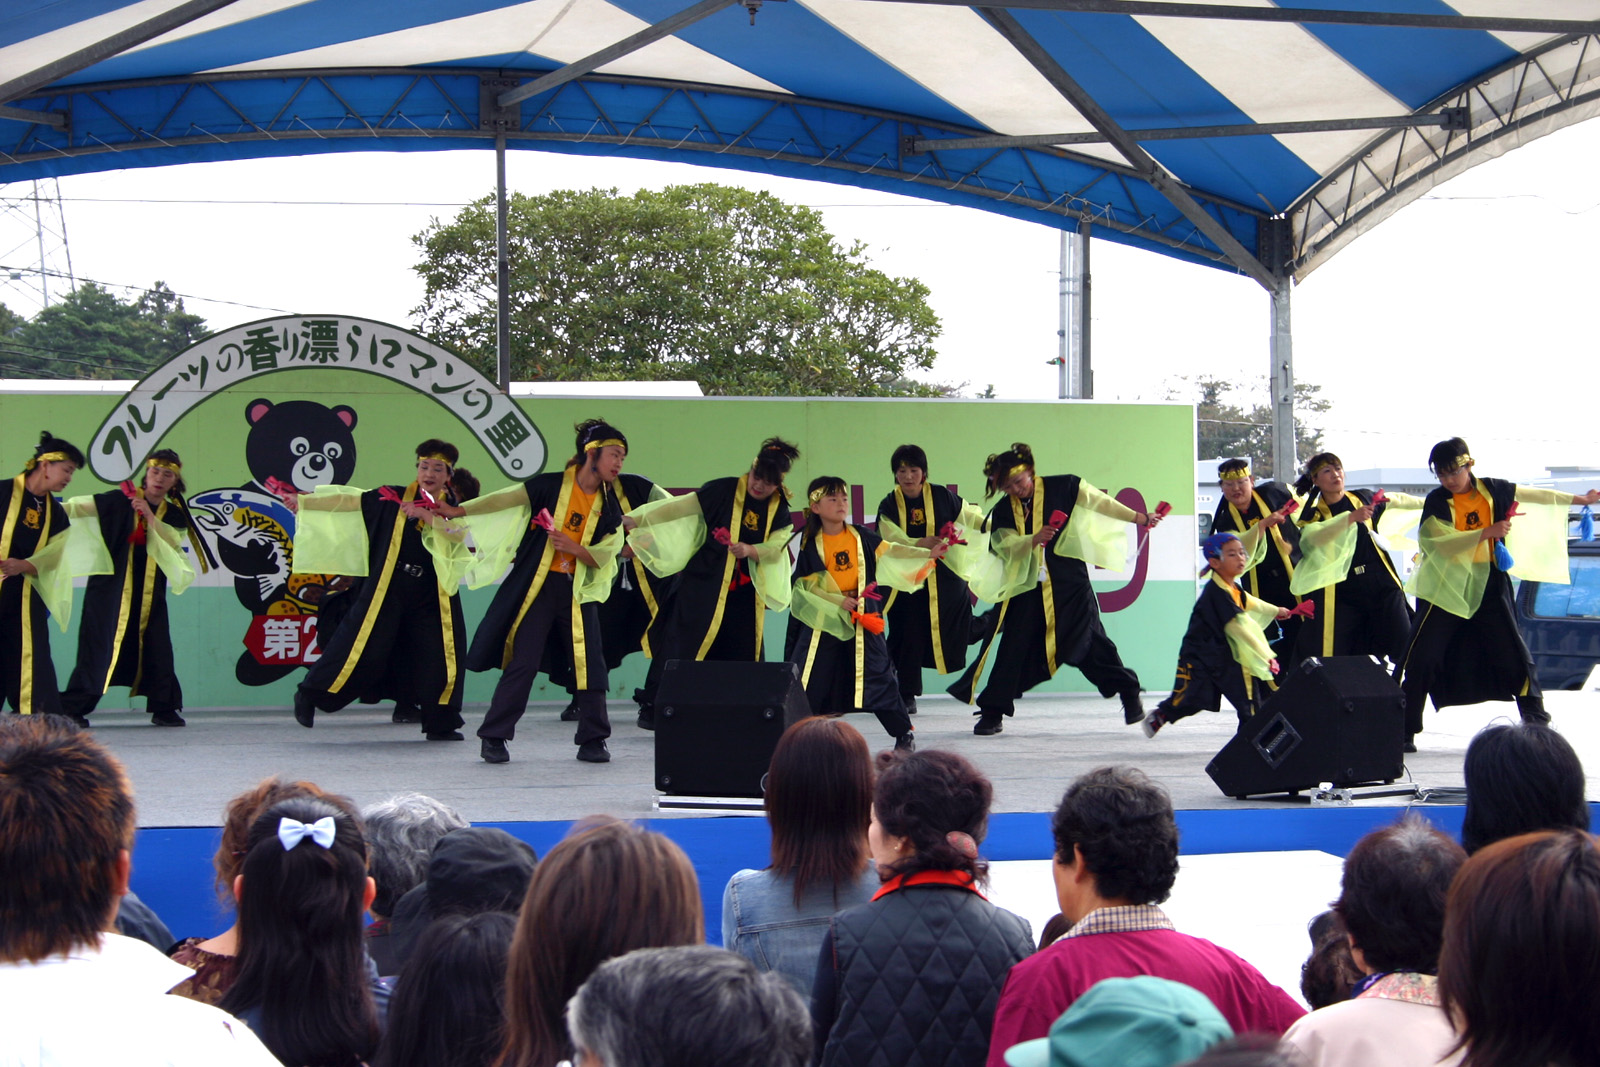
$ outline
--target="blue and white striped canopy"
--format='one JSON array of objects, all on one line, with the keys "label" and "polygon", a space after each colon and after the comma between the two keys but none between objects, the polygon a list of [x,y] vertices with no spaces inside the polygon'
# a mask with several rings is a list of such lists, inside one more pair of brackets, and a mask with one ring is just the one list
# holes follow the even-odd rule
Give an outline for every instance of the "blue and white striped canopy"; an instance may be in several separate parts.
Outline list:
[{"label": "blue and white striped canopy", "polygon": [[134,166],[338,150],[422,150],[480,145],[664,158],[870,186],[1052,223],[1259,278],[1302,277],[1349,240],[1448,176],[1595,112],[1600,0],[1329,0],[1329,7],[1141,0],[1014,0],[1008,7],[973,7],[942,0],[467,0],[5,0],[0,22],[0,182]]}]

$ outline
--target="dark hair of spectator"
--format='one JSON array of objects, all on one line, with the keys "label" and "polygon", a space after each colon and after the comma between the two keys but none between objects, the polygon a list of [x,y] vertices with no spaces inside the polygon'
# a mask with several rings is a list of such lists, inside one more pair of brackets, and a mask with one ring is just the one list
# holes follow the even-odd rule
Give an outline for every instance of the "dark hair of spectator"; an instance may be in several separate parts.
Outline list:
[{"label": "dark hair of spectator", "polygon": [[764,805],[771,832],[771,872],[794,880],[794,901],[798,908],[804,891],[814,885],[832,885],[836,900],[839,887],[859,879],[869,860],[866,838],[871,816],[873,785],[872,760],[866,740],[856,728],[841,720],[815,716],[800,720],[786,730],[774,750],[767,777]]},{"label": "dark hair of spectator", "polygon": [[1576,1067],[1600,1062],[1600,1011],[1596,1011],[1596,990],[1600,988],[1600,852],[1594,839],[1579,830],[1563,829],[1519,836],[1492,843],[1471,856],[1458,874],[1449,894],[1439,976],[1441,1004],[1456,1023],[1462,1067]]},{"label": "dark hair of spectator", "polygon": [[1343,463],[1338,456],[1330,452],[1319,452],[1307,459],[1301,474],[1293,484],[1296,497],[1306,498],[1315,486],[1315,474],[1322,466],[1330,464],[1343,470]]},{"label": "dark hair of spectator", "polygon": [[977,856],[968,856],[947,838],[954,832],[966,833],[977,846],[985,840],[993,790],[990,781],[968,759],[952,751],[932,749],[917,752],[885,751],[876,756],[877,778],[874,793],[874,816],[886,833],[907,838],[913,853],[888,869],[879,868],[884,879],[929,870],[963,871],[981,884],[987,881],[988,863]]},{"label": "dark hair of spectator", "polygon": [[1584,769],[1572,745],[1560,734],[1542,723],[1494,724],[1478,732],[1467,748],[1464,764],[1464,780],[1467,794],[1461,840],[1469,854],[1496,840],[1538,830],[1570,827],[1587,831],[1590,826],[1590,810],[1585,798],[1586,782]]},{"label": "dark hair of spectator", "polygon": [[79,469],[86,467],[86,460],[80,449],[63,439],[57,438],[47,430],[41,432],[33,454],[33,460],[51,453],[61,453]]},{"label": "dark hair of spectator", "polygon": [[[252,1028],[271,1052],[285,1064],[338,1067],[365,1062],[375,1050],[381,1033],[367,975],[363,935],[367,880],[365,844],[357,818],[327,799],[304,797],[277,803],[262,813],[251,827],[238,904],[238,959],[235,982],[217,1006],[231,1014],[256,1013]],[[310,825],[327,816],[334,820],[335,839],[326,849],[308,837],[286,850],[278,835],[284,817]]]},{"label": "dark hair of spectator", "polygon": [[1218,467],[1219,483],[1224,475],[1246,471],[1250,465],[1248,460],[1243,458],[1229,458],[1219,463]]},{"label": "dark hair of spectator", "polygon": [[695,871],[682,849],[664,836],[610,817],[595,817],[581,822],[536,865],[520,915],[507,968],[506,1042],[495,1062],[498,1067],[548,1067],[571,1054],[562,1014],[569,999],[603,961],[639,948],[703,943],[704,935],[702,903]]},{"label": "dark hair of spectator", "polygon": [[0,719],[0,896],[0,963],[34,962],[94,943],[111,922],[120,889],[117,870],[120,853],[132,847],[135,819],[130,787],[121,764],[104,748],[64,719],[51,715],[7,715]]},{"label": "dark hair of spectator", "polygon": [[401,896],[425,880],[433,847],[447,834],[470,825],[459,813],[436,799],[414,792],[404,792],[363,808],[361,815],[369,852],[369,872],[376,886],[376,895],[370,909],[375,916],[391,917]]},{"label": "dark hair of spectator", "polygon": [[820,492],[822,497],[842,492],[848,496],[848,485],[843,479],[835,476],[820,476],[812,480],[808,487],[806,516],[801,541],[802,546],[809,546],[822,529],[822,520],[810,507],[813,497]]},{"label": "dark hair of spectator", "polygon": [[752,463],[751,471],[764,481],[781,487],[784,481],[784,477],[791,469],[793,462],[799,458],[800,452],[796,446],[778,437],[772,437],[763,441]]},{"label": "dark hair of spectator", "polygon": [[581,1048],[609,1067],[805,1067],[813,1050],[811,1020],[805,1003],[780,975],[761,971],[743,957],[718,947],[693,946],[637,950],[602,964],[575,995],[566,1014]]},{"label": "dark hair of spectator", "polygon": [[1046,947],[1055,942],[1071,928],[1073,924],[1063,913],[1057,912],[1044,925],[1039,936],[1038,949],[1042,951]]},{"label": "dark hair of spectator", "polygon": [[[181,465],[181,459],[175,450],[163,448],[150,453],[148,458],[164,460],[173,464]],[[186,483],[179,472],[170,491],[181,497],[186,492]],[[144,488],[149,471],[147,464],[139,481],[140,489]]]},{"label": "dark hair of spectator", "polygon": [[1218,1043],[1198,1057],[1183,1064],[1178,1067],[1304,1067],[1303,1061],[1291,1046],[1283,1045],[1274,1034],[1252,1033],[1238,1036]]},{"label": "dark hair of spectator", "polygon": [[422,935],[399,978],[389,1007],[388,1026],[373,1067],[489,1067],[503,1042],[506,965],[517,917],[507,912],[484,912],[469,916],[453,915],[434,920]]},{"label": "dark hair of spectator", "polygon": [[575,453],[565,466],[571,467],[583,465],[588,462],[589,453],[599,450],[587,447],[594,442],[619,441],[624,453],[628,451],[628,442],[626,436],[614,426],[599,418],[590,418],[575,424]]},{"label": "dark hair of spectator", "polygon": [[1353,961],[1346,930],[1336,912],[1330,909],[1313,918],[1308,927],[1313,950],[1301,967],[1300,989],[1307,1004],[1315,1010],[1350,999],[1354,986],[1364,977]]},{"label": "dark hair of spectator", "polygon": [[1004,486],[1012,476],[1011,472],[1019,466],[1025,467],[1031,472],[1035,465],[1034,457],[1029,445],[1018,442],[1012,444],[1010,449],[1001,453],[988,455],[983,468],[986,484],[985,499],[989,498],[1002,491]]},{"label": "dark hair of spectator", "polygon": [[1453,438],[1436,443],[1429,452],[1428,467],[1437,474],[1450,473],[1458,466],[1461,458],[1470,455],[1470,450],[1466,442],[1460,437]]},{"label": "dark hair of spectator", "polygon": [[456,446],[440,439],[428,439],[416,446],[415,453],[418,459],[442,456],[450,468],[454,469],[459,458],[459,451]]},{"label": "dark hair of spectator", "polygon": [[1065,863],[1073,862],[1075,846],[1094,878],[1097,893],[1104,898],[1138,904],[1159,904],[1168,899],[1178,871],[1178,833],[1171,801],[1166,791],[1135,768],[1107,766],[1080,775],[1067,789],[1051,823],[1057,859]]},{"label": "dark hair of spectator", "polygon": [[929,471],[926,453],[920,446],[913,444],[903,444],[895,449],[891,458],[891,473],[897,472],[902,466],[920,469],[926,479]]},{"label": "dark hair of spectator", "polygon": [[468,469],[464,467],[456,467],[453,471],[451,477],[451,488],[459,504],[477,498],[481,492],[481,484],[479,479]]},{"label": "dark hair of spectator", "polygon": [[1407,971],[1435,974],[1443,928],[1445,903],[1451,881],[1466,859],[1466,853],[1456,842],[1415,812],[1407,812],[1394,823],[1363,836],[1349,853],[1344,863],[1341,895],[1333,905],[1357,949],[1361,951],[1369,967],[1376,972]]},{"label": "dark hair of spectator", "polygon": [[233,888],[235,880],[241,872],[248,847],[249,836],[254,823],[263,811],[283,801],[303,797],[325,799],[349,811],[355,810],[348,799],[326,793],[313,783],[302,781],[287,782],[274,775],[263,780],[254,787],[234,797],[225,808],[220,842],[213,859],[216,887],[220,899],[231,908],[234,903]]}]

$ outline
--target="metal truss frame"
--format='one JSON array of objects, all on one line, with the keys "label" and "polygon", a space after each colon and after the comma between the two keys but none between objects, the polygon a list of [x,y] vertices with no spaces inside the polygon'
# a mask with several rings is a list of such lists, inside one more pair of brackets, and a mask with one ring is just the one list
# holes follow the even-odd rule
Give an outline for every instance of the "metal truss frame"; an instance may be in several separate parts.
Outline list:
[{"label": "metal truss frame", "polygon": [[[424,68],[319,70],[223,74],[170,80],[93,84],[54,90],[21,102],[0,120],[0,182],[171,161],[154,156],[178,148],[186,161],[270,155],[309,150],[302,142],[368,140],[371,150],[492,147],[500,134],[510,147],[682,159],[706,165],[820,178],[896,191],[1046,222],[1070,230],[1086,219],[1100,237],[1152,248],[1172,256],[1231,271],[1239,269],[1204,231],[1211,227],[1252,251],[1269,216],[1265,210],[1188,190],[1210,226],[1195,225],[1136,167],[1049,146],[948,148],[911,154],[913,143],[941,138],[963,140],[989,132],[781,94],[686,83],[588,74],[506,108],[500,103],[509,88],[538,76],[502,70]],[[38,122],[15,120],[16,109],[39,115]],[[59,127],[49,124],[50,112],[65,119]]]},{"label": "metal truss frame", "polygon": [[1534,139],[1600,113],[1600,33],[1567,36],[1500,67],[1472,85],[1461,87],[1419,109],[1418,115],[1465,115],[1466,119],[1392,130],[1369,142],[1293,204],[1286,213],[1290,231],[1287,268],[1299,282],[1356,237],[1449,178]]}]

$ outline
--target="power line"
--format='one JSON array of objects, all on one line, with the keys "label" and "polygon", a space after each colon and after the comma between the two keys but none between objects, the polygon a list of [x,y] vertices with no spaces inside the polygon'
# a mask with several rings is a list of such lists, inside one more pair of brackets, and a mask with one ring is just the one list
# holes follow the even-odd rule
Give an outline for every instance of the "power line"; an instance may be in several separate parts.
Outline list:
[{"label": "power line", "polygon": [[[272,312],[278,314],[296,314],[292,310],[209,297],[201,295],[176,292],[168,289],[164,291],[178,298],[239,307],[251,310]],[[148,285],[140,286],[82,277],[75,279],[80,282],[90,282],[103,288],[117,289],[144,294],[153,294],[160,292]],[[19,271],[25,273],[43,273],[48,276],[64,278],[69,275],[55,271],[41,271],[34,267],[8,267],[0,264],[0,272],[11,271]]]}]

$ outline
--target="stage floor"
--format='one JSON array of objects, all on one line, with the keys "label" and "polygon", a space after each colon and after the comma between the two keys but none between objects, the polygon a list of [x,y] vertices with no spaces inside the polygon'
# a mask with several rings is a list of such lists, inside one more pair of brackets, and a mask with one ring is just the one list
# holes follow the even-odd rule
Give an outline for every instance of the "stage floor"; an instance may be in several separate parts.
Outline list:
[{"label": "stage floor", "polygon": [[[653,735],[636,727],[632,702],[613,701],[612,762],[600,766],[576,761],[571,724],[558,722],[559,704],[531,704],[510,747],[511,763],[493,766],[481,762],[473,731],[482,718],[484,707],[468,707],[465,743],[425,742],[416,727],[390,723],[390,707],[353,707],[335,715],[319,714],[314,730],[297,727],[289,711],[186,710],[186,729],[153,728],[142,712],[106,710],[93,714],[94,735],[123,759],[133,782],[141,827],[216,826],[226,800],[269,774],[308,780],[366,804],[402,790],[414,790],[447,802],[473,822],[561,822],[600,812],[626,818],[693,817],[657,809],[653,777]],[[971,758],[995,783],[995,812],[1043,812],[1053,810],[1066,783],[1089,768],[1114,763],[1138,766],[1167,787],[1178,810],[1282,807],[1281,801],[1236,801],[1220,794],[1203,767],[1233,733],[1232,713],[1204,714],[1179,722],[1147,740],[1137,727],[1123,726],[1117,702],[1079,694],[1029,694],[999,737],[975,737],[969,709],[942,695],[924,698],[915,721],[919,746],[953,749]],[[1463,753],[1473,734],[1487,723],[1516,716],[1511,703],[1488,703],[1429,714],[1415,754],[1406,758],[1406,778],[1425,788],[1460,787]],[[1600,797],[1600,691],[1550,693],[1547,702],[1557,728],[1572,742],[1590,772],[1590,798]],[[875,749],[890,744],[873,716],[849,716]],[[1402,805],[1405,799],[1363,800],[1364,805]],[[1145,694],[1150,707],[1164,694]]]}]

